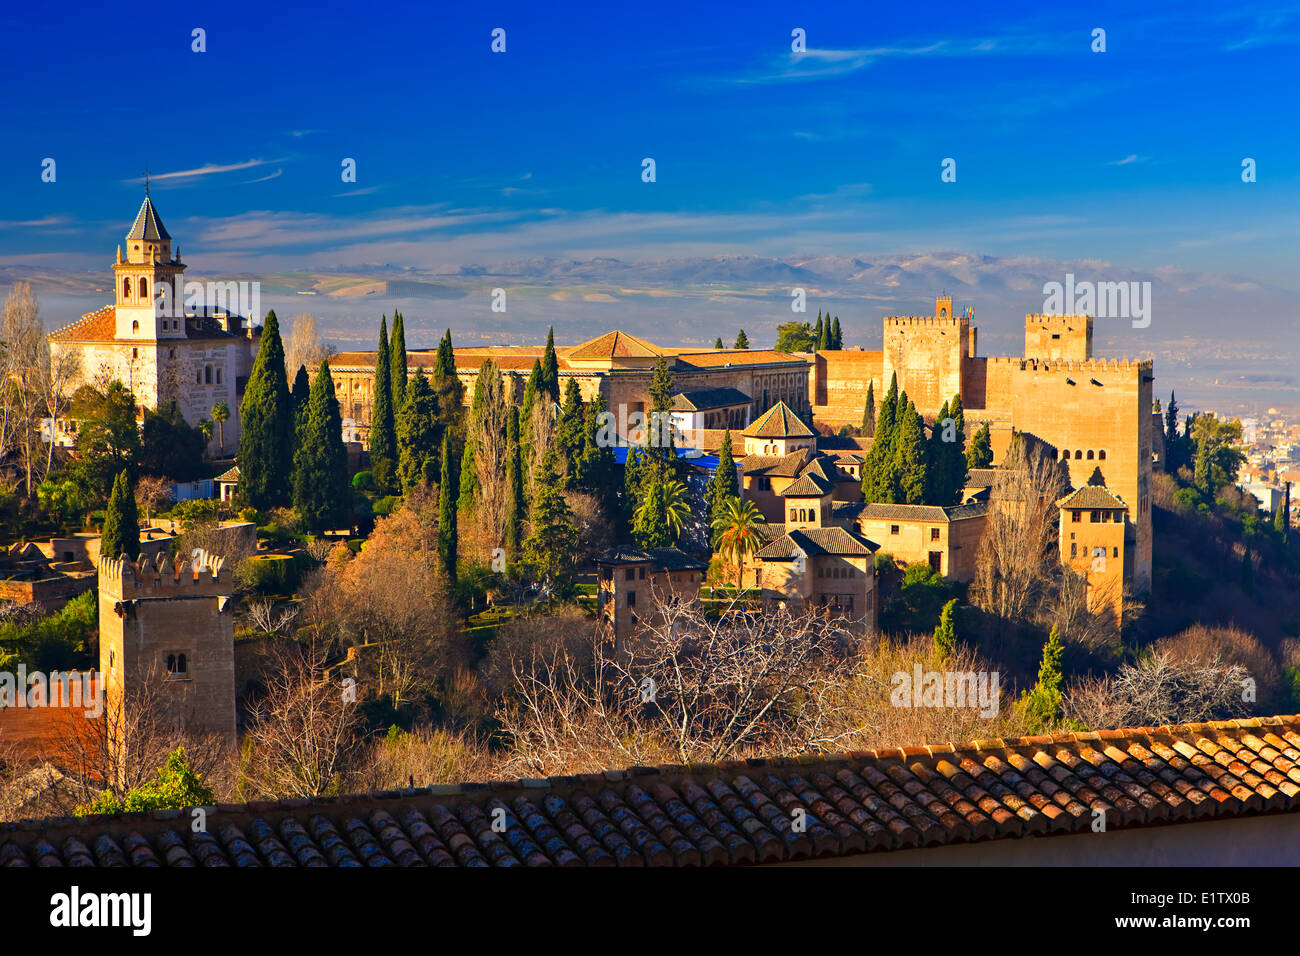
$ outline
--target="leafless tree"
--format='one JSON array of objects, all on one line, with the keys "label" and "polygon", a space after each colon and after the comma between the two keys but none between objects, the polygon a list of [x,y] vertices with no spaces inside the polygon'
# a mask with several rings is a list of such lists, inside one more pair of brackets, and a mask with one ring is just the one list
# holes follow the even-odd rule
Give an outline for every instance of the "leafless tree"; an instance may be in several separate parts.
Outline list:
[{"label": "leafless tree", "polygon": [[1057,562],[1053,560],[1058,531],[1056,502],[1066,491],[1066,480],[1058,463],[1039,445],[1018,434],[1012,441],[1002,464],[997,468],[990,496],[991,506],[978,557],[976,575],[971,588],[972,603],[1005,622],[1031,619],[1050,593]]},{"label": "leafless tree", "polygon": [[156,664],[141,670],[126,692],[118,696],[107,687],[103,693],[103,715],[97,719],[86,719],[81,708],[63,709],[62,714],[67,723],[59,752],[52,760],[85,785],[84,791],[70,793],[72,801],[79,804],[104,788],[119,797],[151,780],[176,748],[184,746],[191,767],[211,784],[225,779],[232,756],[223,735],[193,729],[190,713],[169,689],[167,677]]},{"label": "leafless tree", "polygon": [[313,375],[322,360],[332,357],[336,349],[323,343],[317,331],[316,317],[307,313],[300,313],[294,317],[285,350],[286,373],[291,388],[299,367],[305,365],[309,373]]},{"label": "leafless tree", "polygon": [[251,708],[246,739],[248,754],[245,764],[245,781],[256,793],[273,797],[312,797],[339,790],[359,743],[358,731],[360,719],[357,703],[345,684],[326,675],[324,648],[314,641],[304,648],[295,644],[276,647],[269,672],[267,693]]},{"label": "leafless tree", "polygon": [[551,403],[548,396],[540,395],[534,403],[528,423],[521,423],[521,432],[526,424],[528,437],[527,460],[523,463],[526,477],[526,491],[529,502],[536,499],[538,477],[542,472],[547,452],[557,439],[557,425],[555,408]]},{"label": "leafless tree", "polygon": [[299,607],[277,607],[275,603],[269,599],[261,599],[250,602],[247,606],[247,614],[250,621],[254,626],[269,637],[274,635],[287,628],[299,614]]},{"label": "leafless tree", "polygon": [[656,594],[643,627],[619,647],[601,630],[578,655],[561,641],[533,647],[512,662],[513,688],[497,716],[515,745],[515,764],[536,773],[576,772],[664,757],[682,762],[723,760],[754,748],[772,753],[797,752],[826,744],[828,731],[838,720],[831,705],[851,680],[857,636],[850,622],[811,611],[795,614],[782,609],[759,615],[736,611],[712,620],[696,602]]},{"label": "leafless tree", "polygon": [[49,350],[39,312],[39,304],[28,283],[16,282],[4,303],[2,333],[4,342],[5,415],[4,430],[19,449],[24,469],[26,494],[31,497],[34,485],[34,473],[39,461],[46,456],[39,454],[40,436],[40,420],[44,406],[44,383],[51,378]]},{"label": "leafless tree", "polygon": [[597,555],[609,549],[614,543],[614,529],[611,521],[595,497],[587,493],[575,491],[566,491],[564,497],[572,513],[574,523],[578,530],[578,551],[576,558],[579,565],[585,564]]},{"label": "leafless tree", "polygon": [[1156,651],[1145,656],[1135,663],[1122,665],[1115,676],[1085,679],[1067,688],[1063,703],[1066,716],[1078,721],[1090,729],[1109,729],[1183,723],[1246,716],[1250,711],[1250,703],[1244,699],[1249,675],[1243,666],[1225,663],[1218,655],[1209,660],[1177,660],[1169,651]]},{"label": "leafless tree", "polygon": [[153,514],[157,511],[163,509],[173,501],[172,482],[164,477],[144,475],[137,480],[135,487],[135,496],[138,507],[144,514],[147,522],[152,523]]}]

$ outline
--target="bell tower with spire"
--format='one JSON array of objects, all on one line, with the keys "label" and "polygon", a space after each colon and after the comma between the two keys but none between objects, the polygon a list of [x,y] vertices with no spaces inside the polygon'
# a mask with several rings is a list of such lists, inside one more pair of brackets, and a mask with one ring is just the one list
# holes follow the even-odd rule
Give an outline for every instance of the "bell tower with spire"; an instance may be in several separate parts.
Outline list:
[{"label": "bell tower with spire", "polygon": [[116,338],[121,339],[152,341],[185,337],[184,301],[173,302],[177,277],[182,275],[186,267],[181,263],[179,253],[173,258],[171,240],[152,202],[146,176],[146,195],[135,220],[125,238],[126,258],[119,245],[114,266],[115,279]]}]

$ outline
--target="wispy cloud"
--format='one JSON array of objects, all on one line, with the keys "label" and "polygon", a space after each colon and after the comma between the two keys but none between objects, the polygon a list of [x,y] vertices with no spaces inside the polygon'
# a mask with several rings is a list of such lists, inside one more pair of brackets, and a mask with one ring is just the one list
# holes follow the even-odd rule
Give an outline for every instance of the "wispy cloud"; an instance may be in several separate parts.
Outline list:
[{"label": "wispy cloud", "polygon": [[[225,164],[208,163],[200,167],[157,174],[150,174],[148,178],[151,183],[171,183],[182,185],[209,176],[259,167],[285,161],[281,159],[269,159],[255,158],[241,162]],[[142,184],[146,181],[144,176],[125,181],[134,184]]]},{"label": "wispy cloud", "polygon": [[251,180],[245,181],[244,184],[251,184],[265,182],[279,177],[283,175],[283,168],[277,168],[274,172],[262,177]]},{"label": "wispy cloud", "polygon": [[15,228],[37,228],[64,225],[70,221],[65,217],[59,216],[46,216],[39,219],[27,220],[18,220],[0,221],[0,229]]},{"label": "wispy cloud", "polygon": [[1139,156],[1136,154],[1130,154],[1121,159],[1108,162],[1107,165],[1114,166],[1123,166],[1143,163],[1147,161],[1149,157]]}]

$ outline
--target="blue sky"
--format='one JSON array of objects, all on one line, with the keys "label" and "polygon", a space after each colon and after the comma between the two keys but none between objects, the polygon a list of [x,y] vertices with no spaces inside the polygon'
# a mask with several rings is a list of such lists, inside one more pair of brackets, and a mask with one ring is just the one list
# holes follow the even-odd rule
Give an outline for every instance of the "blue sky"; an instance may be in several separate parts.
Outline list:
[{"label": "blue sky", "polygon": [[[754,4],[723,9],[701,4],[174,4],[6,9],[4,150],[0,151],[0,266],[99,268],[134,216],[146,165],[154,172],[154,199],[189,260],[212,268],[286,270],[390,264],[436,270],[534,256],[658,259],[696,255],[839,255],[943,250],[1225,271],[1293,288],[1300,191],[1300,137],[1295,120],[1300,8],[1273,5],[1099,3],[1041,10],[1040,4],[846,4]],[[1258,161],[1258,183],[1240,182],[1244,157]],[[490,31],[505,28],[507,53],[490,52]],[[808,53],[791,53],[791,30],[806,30]],[[207,53],[191,53],[192,28],[206,29]],[[356,184],[339,179],[344,156],[357,161]],[[656,159],[657,183],[641,182],[642,158]],[[39,181],[44,157],[57,161],[57,182]],[[957,182],[940,182],[940,162],[957,161]],[[1096,27],[1106,30],[1106,53],[1089,50]]]}]

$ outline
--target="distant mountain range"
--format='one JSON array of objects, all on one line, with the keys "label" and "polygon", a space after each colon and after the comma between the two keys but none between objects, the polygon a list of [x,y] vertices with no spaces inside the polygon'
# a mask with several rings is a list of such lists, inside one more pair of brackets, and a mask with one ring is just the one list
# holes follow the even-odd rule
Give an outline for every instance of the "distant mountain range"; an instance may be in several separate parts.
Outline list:
[{"label": "distant mountain range", "polygon": [[[1231,275],[1166,268],[1146,272],[1100,262],[1000,257],[941,252],[901,255],[787,257],[721,256],[653,260],[533,258],[462,266],[441,273],[381,264],[326,271],[264,275],[202,275],[202,250],[190,251],[190,279],[260,279],[264,308],[275,308],[285,320],[302,311],[317,315],[320,331],[343,348],[368,347],[379,314],[403,311],[410,348],[433,347],[445,327],[463,344],[540,343],[552,325],[560,342],[577,342],[617,327],[668,345],[711,345],[719,335],[729,345],[742,326],[755,346],[773,342],[776,325],[796,317],[814,321],[819,309],[840,316],[846,347],[880,348],[882,316],[893,314],[932,314],[935,296],[946,289],[958,309],[973,305],[982,354],[1019,354],[1025,313],[1044,310],[1044,285],[1074,276],[1076,282],[1151,282],[1151,324],[1142,330],[1123,319],[1096,319],[1095,344],[1099,355],[1156,357],[1159,390],[1173,377],[1182,391],[1205,392],[1204,402],[1222,388],[1245,389],[1233,402],[1300,405],[1300,308],[1292,291]],[[41,297],[47,326],[58,326],[109,300],[108,272],[54,272],[0,266],[0,282],[29,279]],[[804,288],[808,310],[800,317],[791,312],[792,289]],[[506,312],[492,312],[492,289],[506,289]]]}]

